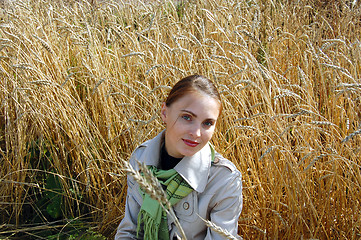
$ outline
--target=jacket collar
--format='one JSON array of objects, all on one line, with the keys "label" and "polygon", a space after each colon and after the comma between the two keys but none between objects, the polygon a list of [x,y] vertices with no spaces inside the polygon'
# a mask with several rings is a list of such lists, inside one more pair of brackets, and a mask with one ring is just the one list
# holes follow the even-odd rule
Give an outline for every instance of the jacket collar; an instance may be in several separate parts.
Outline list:
[{"label": "jacket collar", "polygon": [[[207,183],[211,165],[211,151],[210,147],[207,143],[202,149],[192,156],[185,157],[176,165],[174,169],[183,177],[194,190],[200,193],[204,191]],[[146,147],[143,153],[140,157],[139,161],[143,162],[147,165],[151,165],[159,167],[160,163],[160,150],[162,145],[164,141],[164,135],[165,131],[163,131],[154,138],[145,142],[140,146]]]}]

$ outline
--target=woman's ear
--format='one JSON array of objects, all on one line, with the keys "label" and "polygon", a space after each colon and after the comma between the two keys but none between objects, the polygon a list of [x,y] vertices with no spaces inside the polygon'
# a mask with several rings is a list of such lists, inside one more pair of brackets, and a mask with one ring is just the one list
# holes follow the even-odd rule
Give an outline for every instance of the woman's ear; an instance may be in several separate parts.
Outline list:
[{"label": "woman's ear", "polygon": [[166,123],[167,115],[167,107],[165,102],[163,102],[161,109],[161,117],[164,123]]}]

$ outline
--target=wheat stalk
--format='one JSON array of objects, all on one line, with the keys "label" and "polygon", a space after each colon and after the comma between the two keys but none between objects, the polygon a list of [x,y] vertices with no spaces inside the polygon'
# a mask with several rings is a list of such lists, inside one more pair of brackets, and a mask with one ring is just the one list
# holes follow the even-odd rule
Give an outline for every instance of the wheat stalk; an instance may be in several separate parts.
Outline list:
[{"label": "wheat stalk", "polygon": [[217,233],[221,236],[227,239],[232,240],[239,240],[239,238],[237,238],[230,233],[226,230],[220,227],[214,223],[208,220],[204,219],[200,216],[198,214],[198,217],[202,219],[208,227],[212,229],[213,231]]},{"label": "wheat stalk", "polygon": [[361,134],[361,129],[358,130],[350,134],[340,142],[344,143],[348,141],[354,137],[355,136],[359,134]]},{"label": "wheat stalk", "polygon": [[[166,194],[162,188],[158,180],[153,175],[145,165],[138,162],[138,167],[139,165],[140,172],[134,170],[134,168],[126,161],[124,161],[124,169],[129,175],[133,177],[135,181],[139,184],[140,188],[146,193],[153,199],[159,202],[159,203],[167,213],[171,216],[181,235],[182,239],[186,240],[187,239],[185,235],[184,231],[179,222],[168,199]],[[142,171],[143,175],[140,173]]]}]

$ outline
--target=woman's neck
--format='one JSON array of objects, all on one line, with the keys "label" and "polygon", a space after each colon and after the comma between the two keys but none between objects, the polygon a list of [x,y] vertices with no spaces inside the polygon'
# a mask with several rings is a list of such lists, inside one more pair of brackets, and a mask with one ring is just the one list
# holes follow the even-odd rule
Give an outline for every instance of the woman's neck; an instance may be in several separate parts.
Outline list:
[{"label": "woman's neck", "polygon": [[166,150],[165,145],[164,143],[161,149],[160,160],[160,165],[161,169],[166,170],[168,170],[173,168],[183,159],[181,158],[177,158],[170,156]]}]

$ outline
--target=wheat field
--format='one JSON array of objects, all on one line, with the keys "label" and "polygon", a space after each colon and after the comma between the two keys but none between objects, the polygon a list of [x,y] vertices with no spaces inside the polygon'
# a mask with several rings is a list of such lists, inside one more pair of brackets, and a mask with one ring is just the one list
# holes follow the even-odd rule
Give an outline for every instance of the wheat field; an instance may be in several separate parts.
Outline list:
[{"label": "wheat field", "polygon": [[171,86],[181,78],[194,73],[205,75],[215,82],[221,94],[224,107],[212,142],[217,151],[236,164],[243,176],[244,205],[239,222],[239,234],[245,239],[357,239],[361,238],[361,23],[361,8],[359,1],[221,0],[178,1],[168,0],[121,0],[87,1],[16,0],[4,2],[0,10],[0,79],[0,239],[78,239],[85,234],[112,238],[122,217],[126,192],[126,175],[124,163],[138,144],[153,137],[164,128],[159,115],[159,109]]}]

